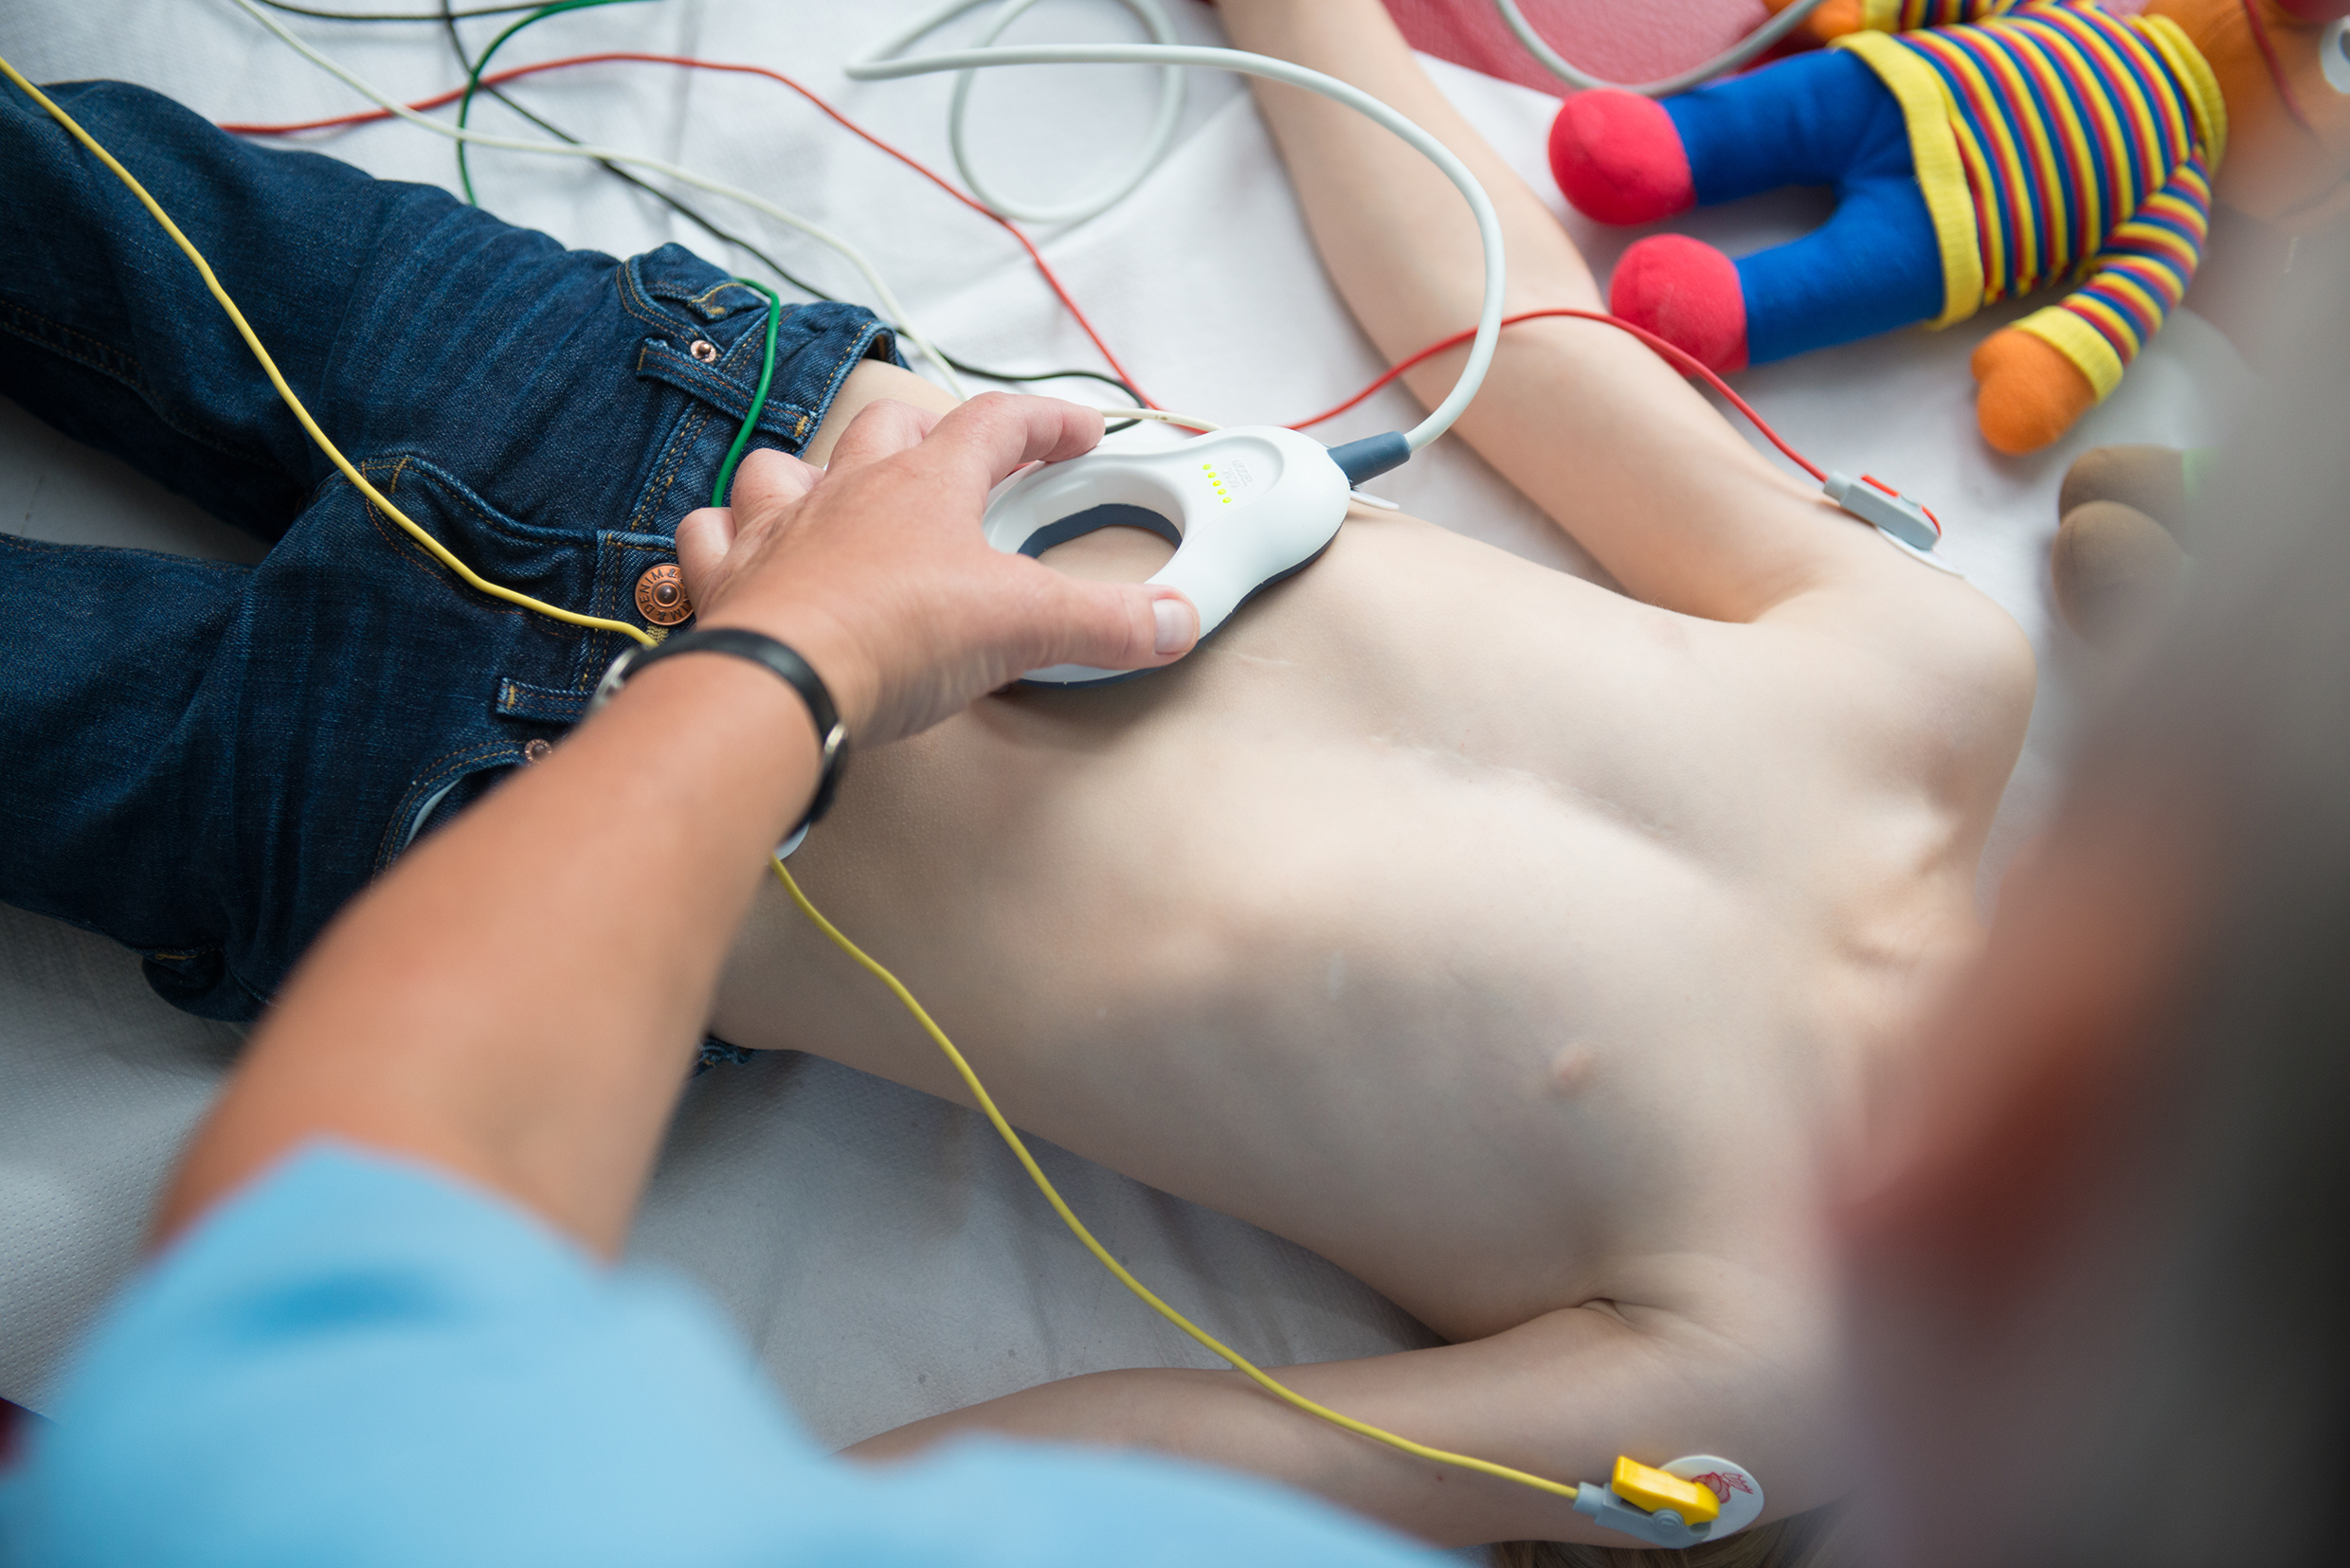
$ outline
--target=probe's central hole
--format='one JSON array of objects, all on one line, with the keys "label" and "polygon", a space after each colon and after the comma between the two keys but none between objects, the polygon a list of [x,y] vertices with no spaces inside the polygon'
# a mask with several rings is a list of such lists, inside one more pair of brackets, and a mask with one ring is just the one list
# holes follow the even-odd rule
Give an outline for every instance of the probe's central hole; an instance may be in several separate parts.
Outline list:
[{"label": "probe's central hole", "polygon": [[1076,514],[1039,532],[1026,551],[1065,575],[1094,581],[1142,582],[1156,573],[1173,554],[1179,535],[1172,522],[1154,511],[1134,505],[1103,505]]}]

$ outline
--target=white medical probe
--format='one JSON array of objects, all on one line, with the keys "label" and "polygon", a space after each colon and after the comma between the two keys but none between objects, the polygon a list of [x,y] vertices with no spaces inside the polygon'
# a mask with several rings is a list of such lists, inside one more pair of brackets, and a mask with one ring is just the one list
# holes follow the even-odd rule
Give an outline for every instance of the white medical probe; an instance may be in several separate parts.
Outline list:
[{"label": "white medical probe", "polygon": [[[951,130],[959,169],[985,195],[963,153],[959,118],[973,71],[1003,65],[1120,63],[1224,69],[1304,88],[1363,114],[1428,157],[1466,199],[1477,225],[1484,258],[1483,301],[1467,362],[1450,393],[1417,425],[1329,448],[1285,428],[1258,425],[1220,430],[1166,452],[1096,452],[1016,477],[990,502],[983,525],[996,549],[1030,554],[1105,526],[1143,526],[1177,538],[1176,552],[1148,583],[1179,587],[1198,608],[1202,640],[1253,594],[1307,565],[1328,547],[1344,522],[1351,490],[1403,462],[1449,429],[1480,388],[1494,351],[1504,308],[1506,261],[1498,217],[1487,193],[1462,162],[1436,137],[1370,95],[1338,79],[1272,57],[1234,49],[1165,44],[1000,45],[989,42],[1033,0],[1011,0],[976,46],[909,58],[898,53],[926,32],[986,0],[950,0],[843,66],[854,81],[891,80],[949,71],[959,73]],[[1058,664],[1023,676],[1037,685],[1089,685],[1131,677],[1131,672]],[[1067,212],[1091,216],[1131,189],[1157,159],[1153,144],[1108,199],[1075,204]],[[1122,0],[1158,36],[1166,36],[1152,0]],[[1170,131],[1178,101],[1163,93],[1159,127]]]}]

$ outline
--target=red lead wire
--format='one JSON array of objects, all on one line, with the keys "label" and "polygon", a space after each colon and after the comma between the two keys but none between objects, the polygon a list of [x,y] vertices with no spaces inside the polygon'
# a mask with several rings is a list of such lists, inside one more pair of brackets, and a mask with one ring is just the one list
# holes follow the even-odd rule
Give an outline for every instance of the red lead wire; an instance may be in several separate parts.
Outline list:
[{"label": "red lead wire", "polygon": [[[1735,406],[1780,452],[1823,484],[1827,474],[1786,442],[1722,377],[1673,344],[1623,318],[1601,312],[1558,307],[1526,312],[1504,318],[1503,327],[1546,317],[1564,317],[1593,321],[1611,326],[1633,335],[1686,375],[1701,378]],[[1393,365],[1389,369],[1341,404],[1289,427],[1301,430],[1347,411],[1413,368],[1435,355],[1472,340],[1476,334],[1473,330],[1460,332],[1422,349]]]}]

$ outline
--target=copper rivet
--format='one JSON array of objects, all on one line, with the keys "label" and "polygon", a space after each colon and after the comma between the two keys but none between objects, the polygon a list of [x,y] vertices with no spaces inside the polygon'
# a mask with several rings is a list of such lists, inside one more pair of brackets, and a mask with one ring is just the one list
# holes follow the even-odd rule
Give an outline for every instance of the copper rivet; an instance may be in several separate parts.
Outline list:
[{"label": "copper rivet", "polygon": [[525,745],[523,752],[526,763],[534,764],[543,760],[551,752],[552,745],[544,738],[533,738]]},{"label": "copper rivet", "polygon": [[706,364],[714,362],[719,356],[719,351],[714,344],[705,339],[696,339],[690,346],[690,353],[698,361]]},{"label": "copper rivet", "polygon": [[634,592],[637,608],[645,621],[655,625],[669,626],[682,622],[694,613],[683,587],[680,568],[675,563],[664,563],[646,569],[639,578]]}]

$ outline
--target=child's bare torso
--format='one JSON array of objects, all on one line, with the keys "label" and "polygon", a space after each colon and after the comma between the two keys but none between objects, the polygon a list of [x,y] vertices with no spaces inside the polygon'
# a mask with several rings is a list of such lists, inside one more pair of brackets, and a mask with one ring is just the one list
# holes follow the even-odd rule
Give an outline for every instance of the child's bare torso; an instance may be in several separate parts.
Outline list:
[{"label": "child's bare torso", "polygon": [[[1751,1315],[1809,1319],[1824,1279],[1816,1230],[1822,1162],[1852,1124],[1874,1048],[1915,992],[1973,942],[1976,860],[2021,731],[2017,704],[1977,690],[1962,659],[1942,682],[1872,644],[1899,625],[2004,620],[1968,589],[1883,548],[1883,606],[1730,625],[1660,610],[1410,519],[1358,513],[1325,559],[1244,611],[1184,668],[1117,688],[1008,695],[890,751],[860,757],[840,807],[793,864],[818,903],[923,997],[1019,1125],[1150,1183],[1255,1222],[1324,1253],[1454,1341],[1477,1339],[1581,1305],[1644,1308],[1747,1338]],[[738,946],[714,1027],[739,1044],[804,1049],[955,1099],[948,1068],[891,1000],[776,895]]]}]

